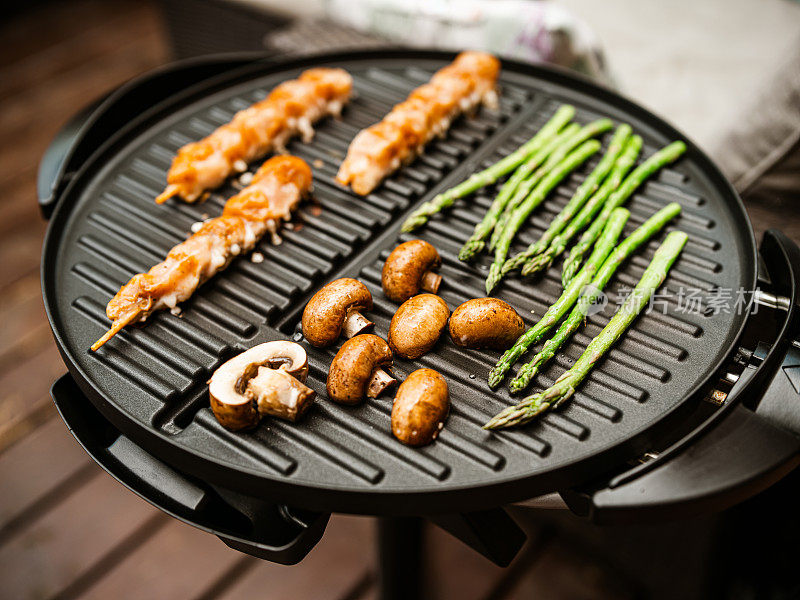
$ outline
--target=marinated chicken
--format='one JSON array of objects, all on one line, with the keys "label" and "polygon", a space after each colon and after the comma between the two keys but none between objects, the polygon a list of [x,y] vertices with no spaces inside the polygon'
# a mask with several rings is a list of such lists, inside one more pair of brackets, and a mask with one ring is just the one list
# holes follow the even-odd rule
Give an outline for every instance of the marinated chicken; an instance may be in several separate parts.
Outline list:
[{"label": "marinated chicken", "polygon": [[235,114],[230,122],[221,126],[204,139],[182,146],[173,160],[167,176],[167,187],[155,200],[161,203],[176,195],[188,202],[195,202],[205,191],[221,185],[230,174],[246,171],[248,163],[272,151],[284,152],[284,146],[290,138],[300,133],[306,143],[313,137],[313,123],[328,115],[339,115],[344,104],[349,100],[352,90],[352,78],[346,71],[336,68],[314,68],[303,72],[299,78],[281,83],[263,100]]},{"label": "marinated chicken", "polygon": [[443,136],[457,116],[473,110],[481,103],[492,106],[497,104],[496,83],[501,64],[494,56],[481,52],[467,51],[459,54],[454,62],[436,72],[429,82],[413,90],[405,101],[395,106],[383,120],[359,132],[351,142],[346,157],[341,165],[336,178],[339,183],[350,186],[359,195],[367,195],[388,175],[415,158],[434,136]]},{"label": "marinated chicken", "polygon": [[155,311],[174,307],[191,296],[198,286],[228,265],[235,256],[250,251],[264,234],[275,232],[282,221],[288,218],[311,187],[312,175],[310,168],[302,159],[292,156],[278,156],[267,160],[255,174],[250,185],[228,200],[221,216],[204,222],[193,235],[170,250],[165,260],[151,268],[148,272],[135,275],[108,303],[106,313],[113,323],[108,332],[92,346],[92,350],[98,349],[128,324],[144,320]]}]

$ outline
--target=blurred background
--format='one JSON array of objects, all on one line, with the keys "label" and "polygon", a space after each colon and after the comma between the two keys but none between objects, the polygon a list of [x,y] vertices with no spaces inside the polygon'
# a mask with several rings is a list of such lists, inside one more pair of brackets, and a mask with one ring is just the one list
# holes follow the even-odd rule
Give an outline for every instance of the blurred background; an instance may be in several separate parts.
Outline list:
[{"label": "blurred background", "polygon": [[[507,56],[556,64],[604,82],[669,120],[708,152],[742,193],[758,233],[775,225],[800,242],[800,214],[797,209],[800,125],[800,3],[788,0],[631,0],[527,2],[523,0],[400,1],[386,0],[166,0],[162,2],[70,0],[20,3],[6,9],[0,32],[0,327],[0,598],[371,598],[376,593],[372,522],[365,518],[334,516],[322,542],[299,567],[283,567],[238,554],[211,536],[174,521],[131,494],[96,467],[73,440],[52,407],[47,388],[65,370],[53,344],[41,304],[38,265],[45,226],[36,204],[36,173],[39,160],[53,137],[71,116],[124,81],[172,60],[219,52],[257,50],[283,55],[337,48],[367,49],[389,43],[484,48]],[[709,541],[720,519],[738,519],[737,508],[722,516],[668,527],[602,530],[557,511],[518,514],[529,530],[530,543],[508,570],[499,569],[438,529],[426,530],[429,591],[436,598],[470,598],[797,597],[798,585],[766,568],[758,576],[720,571],[719,557],[708,556]],[[761,586],[760,577],[770,578],[770,595]]]}]

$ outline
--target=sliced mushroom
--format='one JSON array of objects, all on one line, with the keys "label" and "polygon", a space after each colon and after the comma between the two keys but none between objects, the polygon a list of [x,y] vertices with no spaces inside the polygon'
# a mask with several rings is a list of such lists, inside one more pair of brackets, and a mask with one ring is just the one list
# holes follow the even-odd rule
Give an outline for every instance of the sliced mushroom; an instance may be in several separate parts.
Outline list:
[{"label": "sliced mushroom", "polygon": [[375,398],[388,387],[396,383],[395,379],[384,370],[392,365],[392,353],[386,341],[376,335],[368,334],[361,334],[346,341],[334,358],[330,366],[327,382],[327,393],[332,400],[344,404],[357,404],[366,397]]},{"label": "sliced mushroom", "polygon": [[417,358],[430,351],[436,343],[447,324],[449,310],[444,300],[438,296],[431,294],[419,294],[404,302],[398,309],[391,320],[388,339],[389,346],[396,355],[409,359]]},{"label": "sliced mushroom", "polygon": [[296,343],[285,341],[274,341],[258,345],[230,359],[216,370],[209,381],[209,392],[212,411],[219,422],[228,429],[239,430],[254,427],[262,416],[268,415],[295,421],[311,406],[316,392],[304,385],[308,372],[307,356],[303,347]]},{"label": "sliced mushroom", "polygon": [[359,313],[360,310],[370,310],[373,306],[371,293],[364,284],[353,278],[341,278],[331,282],[318,291],[307,304],[302,315],[303,334],[310,344],[316,347],[325,347],[334,343],[342,333],[349,338],[369,330],[374,324]]},{"label": "sliced mushroom", "polygon": [[524,331],[524,322],[515,310],[505,301],[495,298],[479,298],[469,300],[458,307],[451,315],[449,329],[453,342],[460,346],[470,348],[481,348],[506,349],[514,343]]},{"label": "sliced mushroom", "polygon": [[401,244],[392,251],[384,264],[382,271],[382,286],[384,293],[390,300],[401,303],[422,291],[430,292],[436,294],[441,282],[441,276],[434,272],[441,264],[441,259],[436,249],[429,243],[423,240],[412,240]]},{"label": "sliced mushroom", "polygon": [[275,369],[263,366],[258,368],[257,374],[249,381],[245,395],[257,403],[258,414],[279,417],[293,422],[300,418],[311,405],[315,395],[314,391],[282,369]]},{"label": "sliced mushroom", "polygon": [[443,428],[450,404],[448,387],[445,378],[432,369],[422,368],[411,373],[398,389],[391,415],[391,425],[394,436],[404,444],[412,446],[421,446],[434,441]]}]

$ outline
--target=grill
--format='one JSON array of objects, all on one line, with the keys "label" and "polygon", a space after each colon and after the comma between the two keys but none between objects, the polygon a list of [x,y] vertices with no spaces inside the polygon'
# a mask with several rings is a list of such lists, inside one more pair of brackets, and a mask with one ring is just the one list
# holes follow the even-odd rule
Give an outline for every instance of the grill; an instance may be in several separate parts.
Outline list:
[{"label": "grill", "polygon": [[[455,254],[490,203],[495,189],[489,188],[438,216],[414,236],[399,235],[402,218],[421,202],[509,152],[530,137],[564,101],[575,105],[580,124],[602,116],[629,123],[644,137],[644,156],[682,135],[663,121],[614,93],[565,73],[508,61],[502,66],[500,107],[457,121],[443,138],[362,200],[332,181],[354,133],[376,121],[453,56],[427,51],[389,50],[372,53],[325,55],[284,62],[248,57],[186,63],[133,82],[106,99],[70,139],[66,154],[57,143],[43,162],[39,187],[44,211],[52,214],[41,266],[44,299],[56,340],[70,373],[53,387],[57,406],[83,445],[115,477],[164,510],[217,534],[234,547],[280,562],[298,561],[320,537],[330,511],[385,515],[427,515],[499,563],[510,561],[521,538],[509,532],[505,546],[490,542],[498,531],[516,529],[497,506],[560,490],[574,510],[596,516],[647,512],[647,496],[631,507],[618,499],[632,480],[667,474],[688,444],[700,445],[742,411],[769,426],[771,457],[755,466],[762,478],[747,488],[754,494],[796,463],[791,395],[774,423],[754,410],[762,404],[747,394],[787,399],[786,390],[772,390],[793,347],[797,250],[783,235],[772,231],[763,242],[760,271],[752,231],[740,200],[713,164],[694,145],[676,166],[662,170],[631,198],[629,232],[667,202],[679,201],[684,211],[670,227],[687,231],[690,240],[663,287],[666,310],[643,315],[565,407],[524,430],[488,433],[480,425],[513,400],[504,390],[492,393],[484,379],[497,353],[458,349],[445,335],[433,352],[416,361],[395,360],[398,380],[420,365],[441,371],[451,388],[452,410],[438,442],[423,449],[411,449],[394,440],[389,429],[390,397],[346,408],[325,399],[325,377],[335,350],[309,349],[309,383],[320,395],[312,411],[296,426],[268,418],[251,433],[232,433],[219,426],[209,408],[206,381],[215,368],[246,347],[274,339],[302,340],[299,315],[310,296],[325,283],[342,275],[360,278],[373,292],[376,333],[385,337],[395,307],[380,292],[380,268],[390,249],[417,236],[432,243],[443,256],[441,295],[451,308],[481,295],[489,257],[464,265]],[[144,328],[129,328],[94,354],[87,348],[106,329],[105,303],[134,273],[146,270],[186,235],[192,223],[218,214],[236,182],[214,191],[205,203],[154,205],[172,156],[179,146],[204,136],[280,82],[320,64],[344,67],[353,75],[357,94],[340,119],[321,122],[311,145],[292,141],[288,150],[313,165],[315,198],[281,234],[283,244],[260,243],[261,264],[240,259],[197,291],[179,315],[155,314]],[[570,364],[610,317],[619,295],[635,284],[659,242],[655,239],[620,271],[609,290],[610,306],[593,316],[536,381],[542,389]],[[677,310],[679,287],[692,287],[707,299],[725,289],[753,293],[760,273],[763,326],[757,326],[749,311],[683,313]],[[536,280],[506,279],[496,295],[514,305],[529,325],[561,293],[558,267]],[[559,186],[514,242],[520,250],[540,234],[596,162],[592,162]],[[701,402],[733,364],[736,384],[721,407]],[[740,469],[733,474],[717,470],[728,486],[752,474]],[[631,461],[657,449],[664,455],[630,470]],[[776,330],[765,348],[758,344],[771,328]],[[650,506],[674,508],[675,497]],[[680,481],[668,488],[673,495],[682,491]]]}]

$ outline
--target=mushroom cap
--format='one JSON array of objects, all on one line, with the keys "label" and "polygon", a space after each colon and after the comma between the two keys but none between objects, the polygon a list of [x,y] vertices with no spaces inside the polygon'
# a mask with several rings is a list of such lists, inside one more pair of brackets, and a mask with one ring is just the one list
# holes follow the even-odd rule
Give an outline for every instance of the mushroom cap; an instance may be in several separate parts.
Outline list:
[{"label": "mushroom cap", "polygon": [[441,259],[436,249],[428,242],[418,239],[402,243],[393,250],[385,261],[382,271],[382,287],[385,295],[391,300],[397,302],[403,302],[415,295],[419,292],[423,276],[428,271],[436,269],[441,265]]},{"label": "mushroom cap", "polygon": [[223,426],[236,430],[256,426],[261,416],[252,394],[247,394],[249,381],[257,376],[260,367],[283,370],[289,375],[295,377],[300,382],[304,382],[308,374],[307,356],[304,348],[298,344],[286,341],[273,341],[258,345],[228,360],[215,371],[209,381],[209,392],[212,411]]},{"label": "mushroom cap", "polygon": [[342,346],[331,363],[326,386],[328,396],[334,401],[345,404],[355,404],[359,402],[365,397],[368,385],[374,371],[378,368],[391,366],[392,360],[392,353],[386,341],[374,334],[360,334],[346,341]]},{"label": "mushroom cap", "polygon": [[506,301],[489,297],[472,299],[467,301],[454,310],[450,319],[449,330],[454,343],[460,346],[470,348],[483,348],[506,349],[512,345],[524,331],[524,322],[517,312]]},{"label": "mushroom cap", "polygon": [[391,413],[391,425],[394,436],[403,443],[412,446],[420,446],[431,442],[438,436],[448,412],[450,403],[448,386],[444,377],[432,369],[422,368],[411,373],[398,389]]},{"label": "mushroom cap", "polygon": [[318,291],[310,300],[303,311],[302,320],[303,334],[310,344],[316,347],[325,347],[334,343],[340,337],[345,319],[351,311],[368,310],[372,309],[372,297],[370,292],[364,284],[354,278],[340,278],[329,283]]},{"label": "mushroom cap", "polygon": [[432,294],[419,294],[405,301],[397,310],[391,320],[388,339],[389,346],[396,355],[409,359],[417,358],[428,352],[436,343],[447,324],[447,320],[450,313],[446,302],[439,296]]}]

